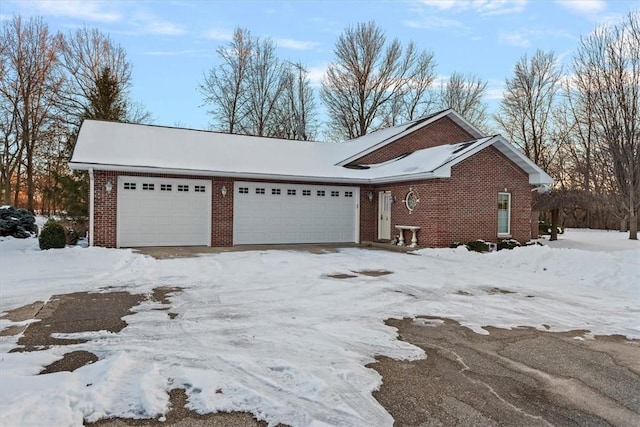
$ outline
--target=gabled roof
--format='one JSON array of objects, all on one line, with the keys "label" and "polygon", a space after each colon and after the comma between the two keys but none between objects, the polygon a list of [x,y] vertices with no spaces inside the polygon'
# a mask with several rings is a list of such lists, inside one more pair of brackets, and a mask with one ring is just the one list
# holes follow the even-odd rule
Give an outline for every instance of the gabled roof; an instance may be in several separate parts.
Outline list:
[{"label": "gabled roof", "polygon": [[481,138],[485,135],[477,128],[466,120],[452,109],[446,109],[418,119],[404,123],[400,125],[379,130],[345,142],[347,144],[359,144],[360,151],[356,151],[352,156],[341,161],[339,165],[346,165],[399,139],[445,117],[448,117],[475,138]]},{"label": "gabled roof", "polygon": [[314,182],[377,183],[446,177],[450,176],[452,166],[492,144],[529,174],[531,184],[553,183],[549,176],[500,136],[485,137],[458,144],[443,145],[418,151],[397,159],[359,169],[343,168],[347,160],[375,146],[381,146],[409,133],[446,112],[441,112],[428,118],[398,127],[382,130],[345,143],[324,143],[286,140],[157,126],[86,120],[82,125],[70,165],[72,169],[87,169],[191,175],[211,175],[249,179],[290,180]]}]

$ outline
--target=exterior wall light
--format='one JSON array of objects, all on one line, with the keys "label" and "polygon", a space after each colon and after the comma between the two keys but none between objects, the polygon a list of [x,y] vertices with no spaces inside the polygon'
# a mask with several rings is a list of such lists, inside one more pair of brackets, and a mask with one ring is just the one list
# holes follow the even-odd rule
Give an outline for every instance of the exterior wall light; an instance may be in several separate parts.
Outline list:
[{"label": "exterior wall light", "polygon": [[373,192],[369,191],[371,192],[368,192],[367,196],[369,201],[372,202],[374,197],[374,196]]},{"label": "exterior wall light", "polygon": [[226,197],[227,193],[227,189],[225,185],[224,184],[221,188],[221,193],[223,197]]},{"label": "exterior wall light", "polygon": [[107,193],[107,194],[111,194],[113,187],[112,181],[110,180],[108,180],[105,185],[105,189]]}]

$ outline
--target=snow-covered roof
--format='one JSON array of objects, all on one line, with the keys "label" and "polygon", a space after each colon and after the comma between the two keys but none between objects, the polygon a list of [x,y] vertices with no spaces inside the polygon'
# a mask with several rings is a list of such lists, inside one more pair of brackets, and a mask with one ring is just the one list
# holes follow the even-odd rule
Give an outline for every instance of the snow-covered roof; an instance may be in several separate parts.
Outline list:
[{"label": "snow-covered roof", "polygon": [[487,146],[495,144],[502,152],[529,173],[531,184],[551,183],[552,179],[501,137],[484,137],[460,144],[451,144],[420,150],[400,158],[359,169],[344,168],[346,158],[361,157],[360,153],[379,147],[406,134],[439,114],[418,123],[414,122],[379,131],[344,143],[325,143],[277,139],[157,126],[87,120],[83,123],[70,164],[71,169],[88,169],[192,175],[209,175],[244,178],[356,183],[396,182],[450,176],[451,166]]}]

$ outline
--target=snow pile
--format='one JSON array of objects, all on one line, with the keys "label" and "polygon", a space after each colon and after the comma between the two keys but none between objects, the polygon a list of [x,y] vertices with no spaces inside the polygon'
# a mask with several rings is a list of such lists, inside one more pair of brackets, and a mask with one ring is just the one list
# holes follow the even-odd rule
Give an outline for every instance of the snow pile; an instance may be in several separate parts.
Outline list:
[{"label": "snow pile", "polygon": [[[89,338],[87,343],[28,353],[7,353],[17,337],[0,338],[0,424],[5,425],[82,425],[82,421],[117,416],[139,418],[160,416],[167,410],[169,389],[186,388],[190,407],[198,412],[247,411],[272,424],[363,426],[392,425],[393,420],[370,394],[382,383],[376,371],[363,367],[378,355],[400,358],[424,357],[421,349],[396,339],[396,330],[383,324],[386,318],[421,315],[450,317],[480,333],[488,333],[481,327],[548,326],[553,330],[588,329],[594,334],[621,334],[640,339],[638,272],[640,268],[640,249],[601,253],[549,247],[528,247],[486,254],[467,252],[465,248],[417,251],[418,256],[353,248],[325,254],[290,251],[233,252],[159,261],[124,250],[71,248],[40,252],[35,241],[8,240],[0,242],[2,265],[12,265],[12,272],[2,268],[0,310],[5,311],[56,294],[79,291],[125,290],[144,294],[161,285],[184,288],[170,298],[173,320],[152,301],[133,308],[136,313],[125,318],[129,325],[119,333],[91,332],[64,336]],[[74,349],[93,352],[101,360],[74,371],[37,376],[41,369]],[[380,276],[367,275],[368,271],[385,269],[394,273]],[[329,276],[345,273],[356,277],[338,279]],[[11,324],[3,320],[0,328]]]}]

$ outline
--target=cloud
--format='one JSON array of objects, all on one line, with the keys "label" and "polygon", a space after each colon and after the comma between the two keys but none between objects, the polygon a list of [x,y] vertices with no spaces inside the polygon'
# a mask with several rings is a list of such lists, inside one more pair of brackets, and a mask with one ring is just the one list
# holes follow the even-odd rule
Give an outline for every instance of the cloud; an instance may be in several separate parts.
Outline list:
[{"label": "cloud", "polygon": [[18,2],[24,11],[28,10],[33,13],[45,15],[62,16],[90,21],[109,23],[121,21],[123,17],[121,13],[113,9],[107,10],[106,5],[113,6],[114,3],[110,3],[101,1],[85,1],[81,3],[76,1],[66,0],[38,0],[40,1]]},{"label": "cloud", "polygon": [[557,3],[566,8],[576,13],[581,14],[593,16],[594,15],[603,12],[606,8],[606,2],[603,0],[556,0]]},{"label": "cloud", "polygon": [[233,39],[233,32],[230,30],[215,28],[213,28],[206,31],[203,35],[204,38],[209,39],[215,40],[228,41]]},{"label": "cloud", "polygon": [[501,32],[499,35],[499,42],[506,45],[526,48],[531,45],[529,38],[523,33],[509,33]]},{"label": "cloud", "polygon": [[438,9],[444,11],[457,13],[471,11],[484,15],[501,15],[505,14],[518,13],[524,10],[527,0],[422,0],[421,3],[426,6]]},{"label": "cloud", "polygon": [[518,31],[506,32],[502,31],[499,33],[498,40],[501,44],[525,48],[531,46],[533,40],[538,40],[546,38],[564,38],[576,40],[577,38],[566,30],[560,29],[522,29]]},{"label": "cloud", "polygon": [[328,65],[326,64],[322,64],[320,65],[306,68],[308,73],[307,76],[309,78],[310,82],[313,87],[320,87],[322,79],[324,78]]},{"label": "cloud", "polygon": [[425,16],[419,20],[415,20],[405,21],[406,25],[412,28],[430,29],[437,28],[460,28],[464,26],[462,22],[454,19],[446,18],[435,16]]},{"label": "cloud", "polygon": [[273,40],[277,45],[279,47],[287,49],[302,50],[306,50],[311,49],[320,45],[320,44],[316,42],[304,41],[282,38],[278,38]]}]

